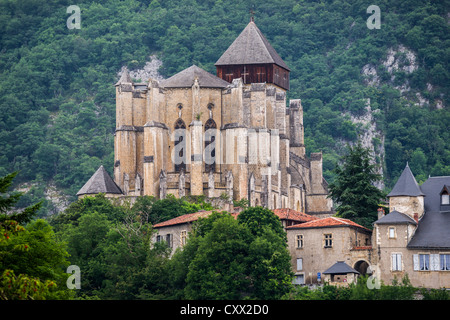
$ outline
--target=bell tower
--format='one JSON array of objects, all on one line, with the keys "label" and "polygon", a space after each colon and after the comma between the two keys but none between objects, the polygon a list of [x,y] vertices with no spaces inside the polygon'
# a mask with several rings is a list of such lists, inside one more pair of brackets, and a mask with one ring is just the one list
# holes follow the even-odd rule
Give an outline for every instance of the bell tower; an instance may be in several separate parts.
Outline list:
[{"label": "bell tower", "polygon": [[230,83],[235,79],[242,78],[244,84],[248,85],[252,83],[269,83],[274,84],[285,90],[289,90],[289,75],[290,69],[267,40],[256,25],[252,16],[250,22],[215,64],[217,76]]}]

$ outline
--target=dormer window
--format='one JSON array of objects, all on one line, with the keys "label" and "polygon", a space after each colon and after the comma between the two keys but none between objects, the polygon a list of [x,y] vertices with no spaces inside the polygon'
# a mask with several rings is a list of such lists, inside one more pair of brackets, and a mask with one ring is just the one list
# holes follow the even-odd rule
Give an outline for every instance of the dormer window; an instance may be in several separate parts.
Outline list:
[{"label": "dormer window", "polygon": [[450,187],[446,185],[445,185],[442,190],[440,194],[441,204],[443,206],[445,206],[450,205]]}]

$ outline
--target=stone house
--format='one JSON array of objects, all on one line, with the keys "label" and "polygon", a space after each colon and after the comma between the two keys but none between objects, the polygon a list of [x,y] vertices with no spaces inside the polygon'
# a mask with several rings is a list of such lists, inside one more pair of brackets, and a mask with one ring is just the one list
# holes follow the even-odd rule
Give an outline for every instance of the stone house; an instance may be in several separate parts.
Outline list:
[{"label": "stone house", "polygon": [[[114,148],[114,181],[122,194],[113,193],[115,197],[135,197],[147,195],[163,198],[170,194],[180,197],[190,194],[217,198],[225,195],[231,200],[248,199],[251,206],[262,206],[270,209],[287,208],[320,216],[332,214],[332,200],[328,198],[327,183],[322,174],[322,153],[312,153],[309,157],[305,154],[303,116],[303,110],[300,99],[286,100],[286,95],[289,88],[289,68],[264,36],[252,19],[236,39],[216,62],[216,76],[194,65],[162,81],[150,79],[148,83],[135,83],[125,69],[116,85],[116,124]],[[77,195],[82,196],[87,194],[84,186]]]},{"label": "stone house", "polygon": [[[323,281],[322,274],[338,262],[343,262],[353,270],[356,270],[351,274],[365,274],[369,265],[371,264],[371,239],[372,231],[355,223],[350,220],[336,217],[326,217],[328,218],[316,219],[307,222],[286,227],[288,246],[291,257],[291,263],[294,274],[294,284],[315,284]],[[350,280],[350,277],[342,276],[342,280]]]},{"label": "stone house", "polygon": [[[186,242],[187,238],[192,230],[193,223],[199,219],[208,217],[213,211],[200,211],[195,213],[183,215],[160,223],[154,225],[153,228],[157,230],[157,233],[152,241],[157,242],[165,241],[172,250],[172,254],[177,248],[183,247]],[[278,216],[284,228],[293,225],[318,219],[319,218],[299,212],[292,209],[273,209],[274,214]],[[241,208],[235,207],[232,214],[236,218],[241,210]]]},{"label": "stone house", "polygon": [[407,164],[404,170],[393,189],[388,196],[390,213],[385,215],[381,212],[378,220],[374,223],[373,238],[373,269],[377,277],[387,284],[391,283],[394,278],[400,279],[407,274],[413,286],[431,288],[439,288],[443,287],[450,288],[450,211],[449,196],[450,176],[431,177],[419,186]]}]

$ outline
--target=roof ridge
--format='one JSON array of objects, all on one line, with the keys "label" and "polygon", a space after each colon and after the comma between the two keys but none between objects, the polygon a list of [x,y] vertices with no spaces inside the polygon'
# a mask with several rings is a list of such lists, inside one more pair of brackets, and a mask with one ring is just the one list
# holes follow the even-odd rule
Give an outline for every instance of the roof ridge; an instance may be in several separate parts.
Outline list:
[{"label": "roof ridge", "polygon": [[290,69],[265,37],[261,31],[252,20],[241,32],[215,63],[216,66],[223,65],[257,64],[264,64],[273,63],[289,71]]},{"label": "roof ridge", "polygon": [[351,223],[348,223],[348,221],[352,221],[351,220],[339,217],[335,217],[333,216],[329,218],[334,218],[334,219],[344,223],[348,225]]}]

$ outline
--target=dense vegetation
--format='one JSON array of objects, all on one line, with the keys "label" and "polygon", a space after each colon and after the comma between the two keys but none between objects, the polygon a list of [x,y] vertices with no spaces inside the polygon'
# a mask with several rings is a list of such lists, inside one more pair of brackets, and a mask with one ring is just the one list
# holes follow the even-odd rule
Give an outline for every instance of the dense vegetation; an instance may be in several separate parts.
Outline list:
[{"label": "dense vegetation", "polygon": [[[166,242],[151,242],[155,234],[152,226],[155,222],[170,218],[169,211],[178,215],[210,207],[201,199],[174,199],[155,200],[149,196],[141,198],[139,203],[116,205],[102,195],[84,198],[74,202],[65,212],[54,217],[49,221],[35,218],[39,203],[20,213],[8,214],[21,195],[9,191],[14,174],[0,178],[0,190],[4,195],[0,197],[0,300],[80,299],[85,300],[103,299],[126,300],[153,299],[278,299],[301,300],[412,300],[419,292],[423,299],[450,299],[449,293],[445,290],[422,290],[412,287],[407,277],[389,284],[381,284],[376,290],[366,284],[374,280],[363,277],[348,287],[337,287],[326,284],[316,289],[292,285],[292,274],[286,240],[286,234],[279,219],[269,210],[260,207],[244,209],[237,218],[225,212],[214,212],[208,217],[197,220],[182,251],[177,249],[170,258],[171,251]],[[79,268],[81,283],[77,290],[69,289],[66,284],[70,283],[68,265],[75,265]]]},{"label": "dense vegetation", "polygon": [[337,215],[344,218],[349,219],[367,228],[372,229],[374,223],[377,219],[377,210],[387,195],[375,186],[375,183],[381,179],[380,175],[375,172],[375,165],[371,163],[370,150],[358,143],[354,147],[349,146],[347,153],[341,158],[342,165],[336,166],[335,171],[336,176],[333,182],[329,186],[330,196],[333,200],[336,207]]},{"label": "dense vegetation", "polygon": [[[447,21],[448,1],[376,1],[381,10],[381,29],[367,29],[366,22],[368,16],[366,9],[373,1],[251,0],[228,1],[224,0],[191,1],[185,0],[138,0],[76,1],[81,10],[81,29],[68,29],[66,8],[73,3],[66,0],[0,0],[0,176],[18,170],[17,183],[36,182],[19,204],[25,206],[43,199],[45,188],[52,184],[72,197],[102,163],[112,174],[113,160],[113,136],[115,124],[115,97],[113,85],[122,66],[126,65],[131,69],[141,68],[153,53],[163,61],[161,73],[167,77],[193,64],[215,73],[214,63],[249,21],[249,9],[254,8],[256,23],[291,69],[291,90],[288,97],[301,98],[305,112],[305,129],[307,153],[324,150],[324,173],[329,182],[333,180],[333,169],[346,142],[355,142],[362,128],[350,121],[348,114],[362,115],[369,97],[372,110],[380,110],[376,117],[377,128],[385,135],[385,164],[377,154],[377,161],[383,166],[386,185],[390,188],[407,161],[420,182],[430,175],[442,175],[450,173],[449,90],[449,27]],[[410,74],[400,69],[390,74],[383,65],[388,49],[404,45],[417,56],[418,68]],[[360,71],[368,63],[376,68],[381,79],[379,85],[367,86]],[[413,104],[417,99],[414,93],[419,93],[430,102],[420,107]],[[54,211],[50,201],[44,201],[41,214]],[[408,83],[410,90],[402,94],[395,88]],[[435,109],[437,100],[443,101],[444,109]],[[377,147],[381,141],[372,141]]]}]

